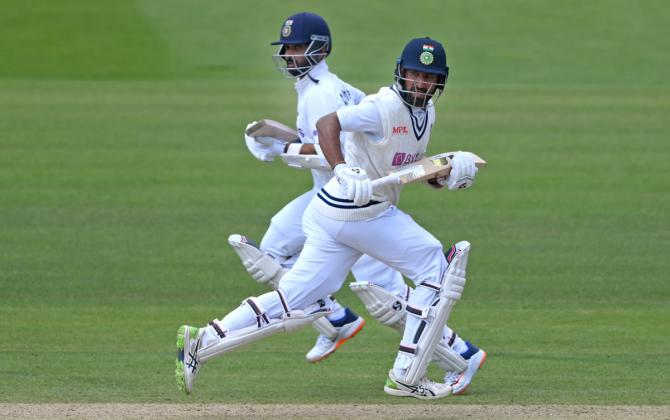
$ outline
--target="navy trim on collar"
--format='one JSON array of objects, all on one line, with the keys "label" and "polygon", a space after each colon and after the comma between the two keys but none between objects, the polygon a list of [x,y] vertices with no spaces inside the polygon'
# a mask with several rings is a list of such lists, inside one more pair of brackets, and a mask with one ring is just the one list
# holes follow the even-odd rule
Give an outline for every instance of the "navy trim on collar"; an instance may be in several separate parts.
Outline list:
[{"label": "navy trim on collar", "polygon": [[428,124],[428,108],[425,109],[425,117],[423,122],[419,121],[419,117],[414,115],[413,107],[409,105],[404,101],[400,92],[396,88],[395,82],[394,84],[390,86],[390,89],[396,93],[404,106],[408,109],[411,117],[413,131],[417,140],[420,141],[426,131]]},{"label": "navy trim on collar", "polygon": [[307,73],[307,76],[310,80],[316,84],[320,83],[319,82],[319,79],[314,79],[316,78],[312,77],[310,73]]},{"label": "navy trim on collar", "polygon": [[412,122],[412,127],[417,141],[420,141],[422,137],[425,133],[428,125],[428,109],[425,110],[423,121],[420,121],[420,117],[415,115],[411,107],[408,106],[408,110],[409,110]]}]

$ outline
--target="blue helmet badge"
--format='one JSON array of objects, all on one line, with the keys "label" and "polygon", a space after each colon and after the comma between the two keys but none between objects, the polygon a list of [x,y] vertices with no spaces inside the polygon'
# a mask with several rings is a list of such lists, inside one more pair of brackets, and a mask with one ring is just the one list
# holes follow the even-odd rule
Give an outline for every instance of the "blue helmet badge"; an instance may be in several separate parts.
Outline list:
[{"label": "blue helmet badge", "polygon": [[286,38],[290,36],[292,31],[293,20],[291,19],[287,19],[289,20],[286,20],[283,27],[282,26],[281,37]]}]

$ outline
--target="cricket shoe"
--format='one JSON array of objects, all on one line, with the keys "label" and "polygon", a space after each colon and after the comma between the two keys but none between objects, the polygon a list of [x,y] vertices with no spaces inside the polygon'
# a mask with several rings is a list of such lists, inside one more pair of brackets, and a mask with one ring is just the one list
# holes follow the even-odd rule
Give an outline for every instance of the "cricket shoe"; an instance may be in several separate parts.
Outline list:
[{"label": "cricket shoe", "polygon": [[340,327],[331,321],[337,331],[337,335],[332,339],[322,334],[319,335],[314,346],[306,355],[307,362],[315,363],[321,361],[329,356],[348,340],[354,337],[365,325],[365,319],[357,315],[348,308],[345,308],[345,316]]},{"label": "cricket shoe", "polygon": [[204,330],[194,327],[186,325],[182,325],[178,330],[177,339],[177,354],[175,374],[178,388],[189,395],[192,391],[195,379],[200,369],[201,364],[198,360],[197,354],[201,345],[201,341]]},{"label": "cricket shoe", "polygon": [[447,384],[437,383],[432,381],[425,376],[420,380],[418,384],[414,385],[405,384],[400,380],[394,377],[393,370],[392,368],[390,371],[384,387],[384,392],[392,396],[405,397],[412,397],[420,399],[435,399],[448,396],[451,392],[451,386]]},{"label": "cricket shoe", "polygon": [[486,360],[487,353],[468,342],[466,342],[468,349],[462,356],[466,359],[468,364],[466,368],[463,372],[453,372],[445,374],[445,384],[451,385],[453,395],[459,395],[464,394],[467,390],[474,376],[483,365]]}]

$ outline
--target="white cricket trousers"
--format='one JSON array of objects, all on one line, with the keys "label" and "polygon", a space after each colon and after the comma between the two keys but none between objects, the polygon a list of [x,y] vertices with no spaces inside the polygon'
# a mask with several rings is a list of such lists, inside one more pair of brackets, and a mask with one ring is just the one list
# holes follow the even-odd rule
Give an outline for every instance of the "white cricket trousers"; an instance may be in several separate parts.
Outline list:
[{"label": "white cricket trousers", "polygon": [[[364,253],[404,274],[418,285],[426,281],[439,285],[448,265],[440,242],[405,213],[393,206],[377,217],[368,220],[343,222],[322,216],[313,206],[308,206],[303,217],[303,229],[307,238],[302,251],[295,264],[280,280],[279,287],[283,292],[290,310],[303,310],[339,290],[352,266]],[[220,320],[224,330],[234,331],[256,324],[256,314],[246,305],[242,305]],[[257,297],[269,318],[280,319],[284,310],[276,292],[270,292]],[[429,306],[436,297],[436,291],[421,286],[410,295],[409,303],[419,307]],[[408,317],[402,341],[411,342],[416,330],[417,317]]]},{"label": "white cricket trousers", "polygon": [[[316,194],[317,190],[313,189],[294,199],[286,205],[276,214],[271,218],[271,223],[260,244],[260,249],[272,256],[286,268],[291,268],[294,264],[305,243],[306,239],[302,223],[303,216],[310,202]],[[405,283],[400,273],[367,255],[363,255],[351,268],[352,273],[357,281],[365,281],[372,282],[397,296],[402,296],[406,295]]]},{"label": "white cricket trousers", "polygon": [[447,263],[441,243],[432,235],[416,223],[410,216],[393,206],[375,218],[359,221],[342,221],[334,220],[322,215],[312,206],[308,206],[303,217],[303,229],[307,238],[301,254],[292,269],[281,279],[279,286],[283,291],[291,308],[303,309],[316,302],[321,298],[337,292],[342,286],[348,272],[361,255],[365,254],[395,269],[409,278],[418,286],[425,280],[438,285],[447,267]]}]

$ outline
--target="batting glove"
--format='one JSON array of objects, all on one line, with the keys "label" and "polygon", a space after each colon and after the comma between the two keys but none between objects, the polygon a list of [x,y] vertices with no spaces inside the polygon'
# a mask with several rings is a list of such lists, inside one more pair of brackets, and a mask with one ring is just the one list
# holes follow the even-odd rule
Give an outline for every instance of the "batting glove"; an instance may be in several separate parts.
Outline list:
[{"label": "batting glove", "polygon": [[[247,148],[254,157],[259,160],[269,162],[274,160],[274,158],[284,152],[285,143],[272,137],[251,137],[246,134],[246,128],[244,136]],[[247,129],[257,122],[253,122],[247,125]]]},{"label": "batting glove", "polygon": [[349,200],[353,200],[354,205],[358,206],[362,206],[368,203],[371,199],[373,191],[372,187],[372,183],[364,169],[357,167],[348,167],[343,164],[339,164],[334,168],[334,173],[338,181],[343,188],[346,196]]},{"label": "batting glove", "polygon": [[[473,184],[475,175],[479,169],[475,165],[475,158],[468,152],[463,152],[459,151],[454,154],[451,160],[452,169],[445,181],[449,190],[470,188],[469,187]],[[445,182],[437,180],[441,183]]]}]

